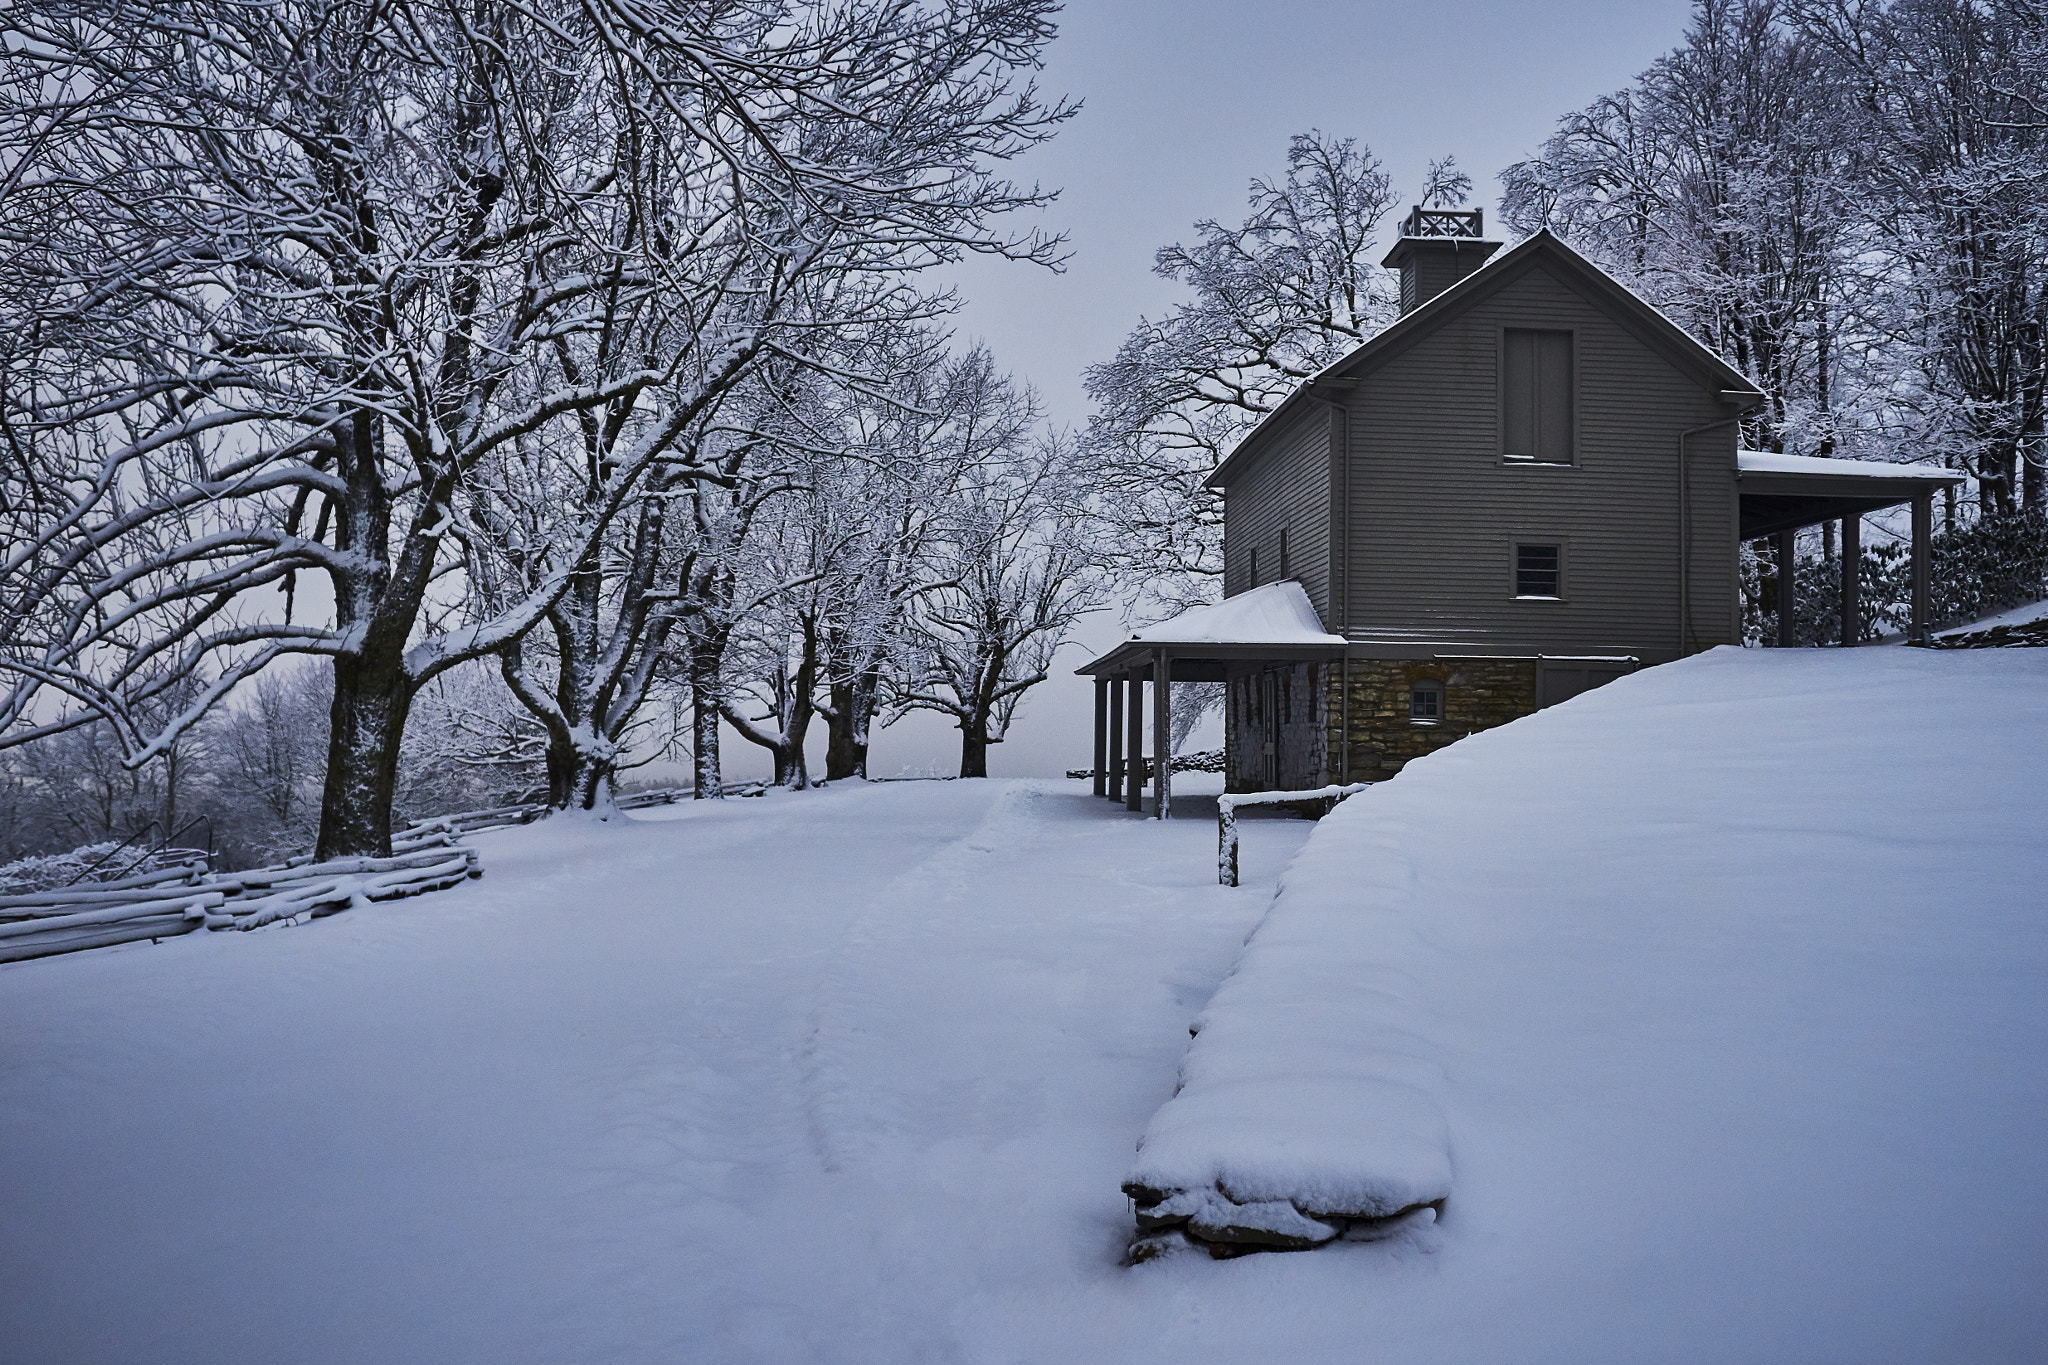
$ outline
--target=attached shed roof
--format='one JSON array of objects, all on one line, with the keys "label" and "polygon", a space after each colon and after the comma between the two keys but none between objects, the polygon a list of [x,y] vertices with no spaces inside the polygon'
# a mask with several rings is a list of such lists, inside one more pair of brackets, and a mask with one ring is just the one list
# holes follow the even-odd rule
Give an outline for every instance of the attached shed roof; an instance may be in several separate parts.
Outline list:
[{"label": "attached shed roof", "polygon": [[1213,604],[1191,608],[1169,619],[1134,632],[1129,639],[1075,672],[1082,674],[1120,673],[1142,665],[1157,650],[1165,648],[1177,661],[1174,678],[1189,681],[1198,675],[1184,664],[1199,660],[1324,658],[1344,649],[1345,637],[1327,632],[1301,584],[1291,580],[1263,585]]},{"label": "attached shed roof", "polygon": [[1965,476],[1953,470],[1882,462],[1803,456],[1746,450],[1738,452],[1739,534],[1744,541],[1910,502],[1936,488],[1962,482]]},{"label": "attached shed roof", "polygon": [[1932,467],[1873,461],[1794,455],[1763,451],[1743,450],[1738,452],[1739,475],[1765,474],[1813,475],[1867,479],[1921,479],[1946,484],[1961,482],[1965,476],[1955,471]]},{"label": "attached shed roof", "polygon": [[1607,306],[1609,312],[1666,359],[1742,411],[1763,400],[1752,381],[1654,307],[1546,229],[1494,257],[1462,280],[1428,300],[1298,388],[1242,440],[1204,482],[1206,487],[1222,488],[1304,404],[1318,398],[1340,398],[1344,384],[1360,378],[1542,263],[1568,284]]}]

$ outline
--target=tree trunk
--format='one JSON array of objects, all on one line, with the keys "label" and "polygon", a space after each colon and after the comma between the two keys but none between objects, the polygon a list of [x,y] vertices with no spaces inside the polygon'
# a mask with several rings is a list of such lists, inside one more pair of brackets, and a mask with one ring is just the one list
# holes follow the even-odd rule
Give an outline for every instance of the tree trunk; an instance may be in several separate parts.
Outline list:
[{"label": "tree trunk", "polygon": [[988,720],[986,713],[971,719],[961,720],[962,740],[962,757],[960,773],[961,778],[987,778]]},{"label": "tree trunk", "polygon": [[327,766],[316,858],[321,861],[352,855],[390,855],[392,812],[402,737],[413,694],[396,650],[335,657]]},{"label": "tree trunk", "polygon": [[560,810],[590,810],[609,805],[616,766],[616,755],[594,751],[586,746],[550,742],[547,755],[551,807]]},{"label": "tree trunk", "polygon": [[693,714],[693,799],[722,799],[722,774],[720,752],[720,715],[717,697],[717,669],[715,663],[707,670],[699,667],[697,655],[693,652],[691,679]]},{"label": "tree trunk", "polygon": [[828,733],[826,780],[831,781],[853,778],[865,780],[871,723],[878,684],[872,669],[859,674],[835,679],[830,686],[832,709],[827,715]]}]

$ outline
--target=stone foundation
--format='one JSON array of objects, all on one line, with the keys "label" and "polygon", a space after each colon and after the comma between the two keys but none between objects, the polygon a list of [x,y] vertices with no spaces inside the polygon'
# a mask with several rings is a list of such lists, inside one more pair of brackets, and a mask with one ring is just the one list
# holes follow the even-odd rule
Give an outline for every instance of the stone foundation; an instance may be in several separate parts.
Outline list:
[{"label": "stone foundation", "polygon": [[[1536,663],[1532,660],[1352,660],[1349,665],[1349,770],[1343,771],[1345,704],[1342,672],[1328,669],[1329,695],[1327,702],[1329,781],[1382,781],[1394,777],[1406,763],[1469,735],[1533,713],[1537,708]],[[1443,715],[1433,724],[1411,719],[1410,696],[1412,685],[1427,678],[1443,685]]]},{"label": "stone foundation", "polygon": [[[1341,782],[1383,781],[1394,777],[1406,763],[1479,731],[1500,725],[1538,710],[1537,667],[1535,660],[1353,660],[1348,667],[1349,768],[1345,770],[1345,670],[1338,666],[1309,664],[1233,670],[1226,698],[1226,790],[1239,793],[1266,790],[1305,790]],[[1443,685],[1443,715],[1433,724],[1411,718],[1411,686],[1427,678]],[[1263,751],[1269,743],[1275,748],[1270,764]]]}]

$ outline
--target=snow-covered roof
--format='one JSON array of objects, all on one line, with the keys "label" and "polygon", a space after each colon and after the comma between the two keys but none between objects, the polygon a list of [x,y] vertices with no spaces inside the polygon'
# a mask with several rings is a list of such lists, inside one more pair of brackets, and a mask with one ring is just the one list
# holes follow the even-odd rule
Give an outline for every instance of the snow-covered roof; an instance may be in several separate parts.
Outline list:
[{"label": "snow-covered roof", "polygon": [[1299,582],[1283,581],[1254,588],[1211,605],[1192,608],[1173,617],[1133,633],[1131,640],[1157,644],[1186,643],[1237,644],[1344,645],[1344,637],[1327,632]]},{"label": "snow-covered roof", "polygon": [[1742,450],[1737,453],[1739,473],[1770,473],[1917,479],[1956,482],[1961,476],[1951,470],[1885,462],[1793,455],[1762,451]]}]

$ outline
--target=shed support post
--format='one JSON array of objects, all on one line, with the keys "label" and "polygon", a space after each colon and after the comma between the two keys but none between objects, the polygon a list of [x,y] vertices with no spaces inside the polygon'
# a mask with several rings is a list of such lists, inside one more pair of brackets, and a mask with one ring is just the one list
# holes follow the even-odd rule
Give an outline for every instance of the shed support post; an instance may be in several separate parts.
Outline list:
[{"label": "shed support post", "polygon": [[1908,639],[1915,643],[1926,643],[1931,623],[1930,573],[1933,496],[1931,490],[1915,496],[1912,506],[1911,583],[1911,615]]},{"label": "shed support post", "polygon": [[1852,647],[1860,643],[1861,622],[1860,615],[1860,514],[1848,514],[1841,518],[1840,600],[1840,640],[1843,647]]},{"label": "shed support post", "polygon": [[1134,812],[1142,812],[1144,778],[1143,767],[1143,672],[1133,672],[1128,681],[1126,718],[1127,734],[1127,751],[1125,797],[1126,810]]},{"label": "shed support post", "polygon": [[1107,732],[1107,681],[1099,677],[1094,680],[1093,739],[1092,794],[1097,797],[1105,796],[1106,788]]},{"label": "shed support post", "polygon": [[1161,820],[1170,818],[1171,796],[1170,762],[1171,752],[1171,659],[1166,650],[1155,650],[1153,667],[1154,737],[1154,773],[1155,817]]},{"label": "shed support post", "polygon": [[1796,643],[1796,612],[1795,591],[1796,569],[1796,530],[1779,531],[1775,538],[1776,552],[1775,557],[1778,606],[1778,647],[1793,647]]},{"label": "shed support post", "polygon": [[1122,709],[1124,698],[1124,679],[1112,676],[1107,682],[1107,707],[1106,724],[1108,748],[1106,763],[1108,777],[1107,796],[1113,801],[1123,800],[1125,772]]}]

